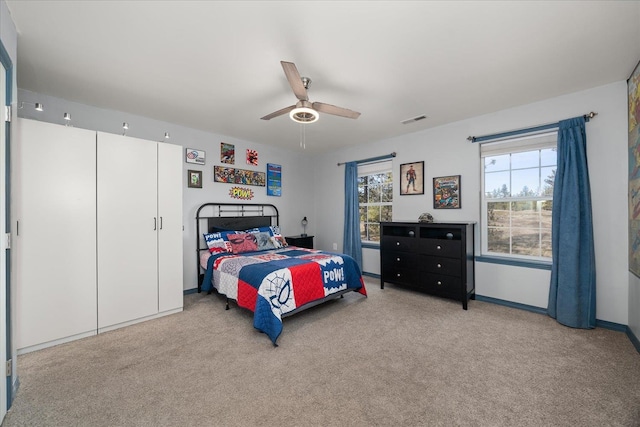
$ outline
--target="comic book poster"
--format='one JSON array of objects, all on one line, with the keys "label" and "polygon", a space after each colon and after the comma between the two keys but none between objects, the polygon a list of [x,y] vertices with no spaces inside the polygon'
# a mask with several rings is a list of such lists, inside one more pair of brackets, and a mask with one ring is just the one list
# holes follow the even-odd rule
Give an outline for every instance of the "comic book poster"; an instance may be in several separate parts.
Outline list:
[{"label": "comic book poster", "polygon": [[221,142],[220,159],[221,163],[230,164],[235,164],[235,146],[232,144]]},{"label": "comic book poster", "polygon": [[267,196],[281,196],[282,186],[281,178],[282,174],[282,169],[281,165],[267,163]]},{"label": "comic book poster", "polygon": [[214,182],[260,186],[266,186],[266,176],[265,172],[259,172],[250,170],[231,168],[220,166],[214,166]]},{"label": "comic book poster", "polygon": [[457,209],[461,207],[460,198],[460,175],[453,176],[449,176],[433,178],[434,209]]},{"label": "comic book poster", "polygon": [[246,152],[246,163],[250,165],[257,166],[258,164],[258,152],[255,150],[247,149]]}]

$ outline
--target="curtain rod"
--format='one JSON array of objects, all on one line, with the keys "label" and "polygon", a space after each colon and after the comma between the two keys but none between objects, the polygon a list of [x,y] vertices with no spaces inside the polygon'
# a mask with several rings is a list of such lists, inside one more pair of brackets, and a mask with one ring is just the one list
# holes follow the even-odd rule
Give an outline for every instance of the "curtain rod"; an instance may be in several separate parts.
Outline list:
[{"label": "curtain rod", "polygon": [[[559,126],[559,122],[542,125],[506,132],[482,136],[477,137],[473,136],[470,136],[466,139],[474,143],[488,140],[501,138],[545,130],[555,128]],[[587,122],[595,117],[599,113],[591,112],[582,116]]]},{"label": "curtain rod", "polygon": [[[354,161],[358,164],[373,162],[380,160],[385,160],[387,159],[396,157],[396,152],[389,153],[391,154],[363,159]],[[341,163],[337,163],[337,167],[345,164],[349,162],[343,162]]]}]

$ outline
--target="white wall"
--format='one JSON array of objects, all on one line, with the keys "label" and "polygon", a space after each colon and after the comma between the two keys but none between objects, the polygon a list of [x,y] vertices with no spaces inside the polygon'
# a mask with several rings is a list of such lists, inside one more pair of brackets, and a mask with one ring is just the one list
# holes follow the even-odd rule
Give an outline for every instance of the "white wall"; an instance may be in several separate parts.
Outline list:
[{"label": "white wall", "polygon": [[[65,111],[72,115],[72,124],[76,127],[118,134],[122,134],[122,122],[129,123],[128,136],[150,140],[163,140],[165,131],[172,135],[168,143],[181,145],[186,148],[200,149],[206,151],[206,164],[202,166],[183,162],[183,216],[184,290],[197,287],[195,220],[196,209],[203,203],[216,202],[238,203],[242,201],[229,197],[228,190],[235,185],[213,182],[213,165],[220,165],[220,142],[235,144],[236,160],[233,167],[266,172],[266,163],[274,163],[282,166],[282,197],[266,196],[266,187],[239,185],[253,190],[254,198],[246,203],[273,203],[280,211],[280,223],[283,235],[294,235],[302,233],[300,222],[303,216],[309,217],[308,234],[315,235],[316,223],[312,208],[314,203],[313,186],[313,176],[307,172],[312,169],[312,160],[305,151],[296,146],[291,150],[285,150],[221,135],[202,131],[121,112],[93,107],[24,90],[18,90],[19,102],[40,103],[44,104],[44,112],[38,112],[28,104],[19,111],[19,116],[63,125],[63,115]],[[187,188],[187,173],[189,169],[203,171],[203,189]],[[248,148],[258,150],[260,166],[256,167],[245,164],[245,153]]]},{"label": "white wall", "polygon": [[[629,303],[627,207],[627,188],[626,81],[613,84],[506,110],[395,138],[364,144],[319,156],[316,162],[316,181],[324,183],[316,188],[316,216],[320,218],[317,234],[318,247],[330,250],[332,241],[342,245],[343,217],[338,213],[343,212],[344,202],[334,189],[344,187],[344,172],[341,166],[336,174],[336,163],[397,152],[397,156],[393,161],[394,172],[399,171],[399,164],[424,160],[426,190],[423,196],[400,196],[397,183],[394,189],[393,219],[397,221],[406,220],[415,221],[422,212],[431,212],[438,221],[479,221],[480,171],[479,146],[465,139],[472,134],[477,136],[549,123],[595,111],[599,115],[587,124],[588,156],[592,192],[597,280],[597,319],[623,324],[628,324]],[[476,292],[480,295],[546,308],[549,284],[549,271],[492,264],[477,263],[476,280]],[[431,186],[432,177],[461,174],[461,210],[433,210]],[[479,234],[476,228],[476,254],[479,254]],[[331,204],[321,202],[330,199]]]}]

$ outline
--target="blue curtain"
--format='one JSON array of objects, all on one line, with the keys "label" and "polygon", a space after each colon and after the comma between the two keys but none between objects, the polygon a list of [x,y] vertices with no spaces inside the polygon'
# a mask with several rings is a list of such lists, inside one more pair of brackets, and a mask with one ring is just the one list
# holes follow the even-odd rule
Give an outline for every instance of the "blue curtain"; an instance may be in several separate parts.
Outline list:
[{"label": "blue curtain", "polygon": [[548,308],[548,314],[562,324],[577,328],[594,328],[596,320],[596,277],[590,187],[587,164],[585,121],[585,117],[578,117],[559,122],[557,149],[558,158],[553,197],[552,230],[552,266]]},{"label": "blue curtain", "polygon": [[359,207],[358,186],[357,180],[358,176],[358,166],[357,162],[347,162],[345,165],[345,210],[344,225],[343,252],[355,259],[361,269],[362,267],[362,248],[360,232]]}]

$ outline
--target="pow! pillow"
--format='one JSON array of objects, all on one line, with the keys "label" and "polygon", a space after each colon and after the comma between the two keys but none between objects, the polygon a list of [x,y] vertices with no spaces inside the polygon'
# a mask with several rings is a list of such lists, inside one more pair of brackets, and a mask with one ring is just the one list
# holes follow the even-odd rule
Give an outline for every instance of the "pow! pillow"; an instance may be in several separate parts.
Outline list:
[{"label": "pow! pillow", "polygon": [[211,253],[228,252],[232,252],[232,248],[229,242],[227,237],[229,233],[235,233],[235,230],[230,232],[220,233],[221,232],[213,233],[207,233],[203,235],[208,248]]}]

